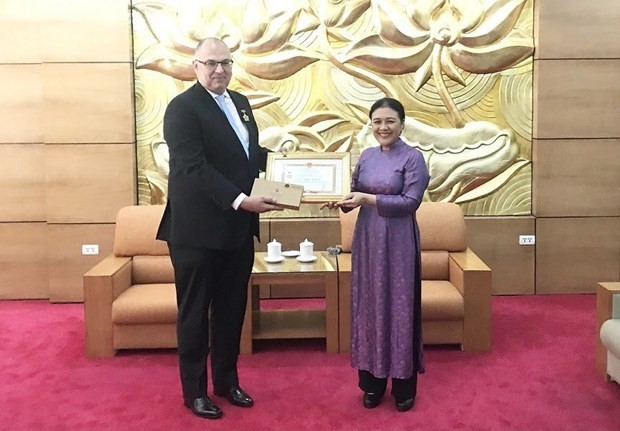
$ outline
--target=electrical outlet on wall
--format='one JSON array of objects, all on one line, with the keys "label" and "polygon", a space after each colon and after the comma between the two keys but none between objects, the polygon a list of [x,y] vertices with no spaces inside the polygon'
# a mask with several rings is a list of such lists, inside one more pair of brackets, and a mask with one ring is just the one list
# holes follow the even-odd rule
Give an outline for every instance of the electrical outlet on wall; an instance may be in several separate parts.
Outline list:
[{"label": "electrical outlet on wall", "polygon": [[519,235],[519,245],[535,245],[536,241],[536,239],[535,235]]},{"label": "electrical outlet on wall", "polygon": [[82,255],[98,255],[99,253],[99,245],[97,244],[83,244],[82,247]]}]

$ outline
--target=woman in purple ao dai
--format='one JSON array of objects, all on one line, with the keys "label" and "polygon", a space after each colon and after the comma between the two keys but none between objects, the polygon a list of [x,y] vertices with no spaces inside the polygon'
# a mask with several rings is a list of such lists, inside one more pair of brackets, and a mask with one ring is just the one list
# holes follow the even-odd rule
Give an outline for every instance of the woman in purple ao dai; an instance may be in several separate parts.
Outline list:
[{"label": "woman in purple ao dai", "polygon": [[353,236],[352,251],[352,293],[351,355],[352,366],[358,369],[359,387],[364,391],[363,404],[365,408],[374,408],[380,403],[386,389],[388,377],[392,380],[392,391],[398,411],[407,411],[413,407],[417,385],[417,374],[423,372],[421,321],[420,239],[415,214],[421,202],[430,178],[421,152],[405,143],[400,137],[404,126],[405,114],[403,105],[395,99],[385,98],[374,103],[369,112],[373,134],[380,145],[364,150],[353,173],[352,192],[334,205],[347,212],[359,205],[360,209]]}]

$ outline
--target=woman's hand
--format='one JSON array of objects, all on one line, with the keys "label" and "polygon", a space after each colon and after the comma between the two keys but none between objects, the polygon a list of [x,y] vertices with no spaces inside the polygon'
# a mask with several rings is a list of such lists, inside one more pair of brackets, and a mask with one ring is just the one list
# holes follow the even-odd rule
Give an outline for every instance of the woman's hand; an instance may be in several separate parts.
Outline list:
[{"label": "woman's hand", "polygon": [[335,202],[326,202],[321,205],[320,209],[326,208],[330,209],[337,208],[344,208],[351,209],[355,208],[364,204],[369,205],[376,205],[376,196],[371,194],[358,192],[353,192],[344,196],[342,200]]},{"label": "woman's hand", "polygon": [[352,209],[364,204],[369,205],[376,205],[376,198],[374,195],[365,193],[357,192],[352,192],[344,197],[342,200],[335,203],[336,207],[342,207]]},{"label": "woman's hand", "polygon": [[326,202],[322,204],[319,209],[327,208],[330,209],[338,208],[339,207],[338,202]]}]

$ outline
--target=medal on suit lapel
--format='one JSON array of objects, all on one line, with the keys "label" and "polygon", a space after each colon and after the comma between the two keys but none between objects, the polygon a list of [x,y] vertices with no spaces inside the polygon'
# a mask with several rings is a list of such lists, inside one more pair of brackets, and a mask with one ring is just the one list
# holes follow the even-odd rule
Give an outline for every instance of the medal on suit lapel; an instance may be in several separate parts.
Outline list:
[{"label": "medal on suit lapel", "polygon": [[250,119],[248,115],[247,114],[245,109],[242,109],[241,111],[243,119],[245,122],[249,122]]}]

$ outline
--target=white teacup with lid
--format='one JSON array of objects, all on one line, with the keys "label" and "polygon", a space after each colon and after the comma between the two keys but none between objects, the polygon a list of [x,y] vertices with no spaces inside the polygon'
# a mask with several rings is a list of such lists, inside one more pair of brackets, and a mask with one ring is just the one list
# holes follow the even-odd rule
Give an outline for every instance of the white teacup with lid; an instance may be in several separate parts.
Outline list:
[{"label": "white teacup with lid", "polygon": [[283,258],[281,250],[281,244],[275,238],[267,244],[267,256],[266,261],[271,262],[276,262],[282,260]]},{"label": "white teacup with lid", "polygon": [[298,260],[303,261],[311,261],[317,258],[314,255],[313,246],[315,245],[306,238],[304,241],[299,244],[300,246],[300,254],[298,258]]}]

